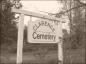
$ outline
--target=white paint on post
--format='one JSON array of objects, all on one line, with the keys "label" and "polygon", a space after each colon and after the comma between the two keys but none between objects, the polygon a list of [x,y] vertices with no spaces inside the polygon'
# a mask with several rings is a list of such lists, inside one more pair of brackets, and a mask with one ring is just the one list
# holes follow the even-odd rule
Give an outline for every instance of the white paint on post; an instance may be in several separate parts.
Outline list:
[{"label": "white paint on post", "polygon": [[12,8],[12,11],[15,12],[23,14],[29,16],[36,17],[44,19],[53,20],[51,21],[55,20],[53,21],[58,21],[58,23],[60,19],[61,20],[60,18],[52,17],[54,16],[45,15],[38,13],[30,11],[23,10],[19,9]]},{"label": "white paint on post", "polygon": [[24,22],[24,14],[20,14],[19,22],[18,29],[18,36],[17,49],[17,62],[15,63],[20,64],[22,63],[22,59],[23,47],[23,34]]},{"label": "white paint on post", "polygon": [[27,33],[27,42],[28,40],[28,43],[31,38],[30,36],[33,34],[29,34],[31,29],[31,26],[30,28],[32,21],[32,16],[30,16],[30,20],[28,22],[28,26],[27,30],[28,28]]},{"label": "white paint on post", "polygon": [[62,22],[58,23],[61,25],[57,28],[60,28],[60,37],[61,35],[60,42],[58,44],[58,56],[59,64],[63,64],[63,42],[62,37],[63,39],[62,27]]},{"label": "white paint on post", "polygon": [[63,64],[63,48],[62,44],[63,46],[62,42],[62,40],[59,44],[58,42],[58,56],[59,64]]}]

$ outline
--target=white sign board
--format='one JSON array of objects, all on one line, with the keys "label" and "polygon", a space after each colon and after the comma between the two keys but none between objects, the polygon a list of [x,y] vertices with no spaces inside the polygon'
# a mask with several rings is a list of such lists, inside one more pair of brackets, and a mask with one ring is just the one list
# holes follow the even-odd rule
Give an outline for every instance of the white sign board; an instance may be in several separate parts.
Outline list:
[{"label": "white sign board", "polygon": [[60,32],[57,37],[57,33],[60,31],[57,32],[57,28],[58,30],[56,23],[55,25],[54,21],[52,21],[44,19],[40,19],[40,20],[33,21],[29,21],[28,30],[28,42],[31,43],[57,43],[59,39],[58,39],[60,35]]}]

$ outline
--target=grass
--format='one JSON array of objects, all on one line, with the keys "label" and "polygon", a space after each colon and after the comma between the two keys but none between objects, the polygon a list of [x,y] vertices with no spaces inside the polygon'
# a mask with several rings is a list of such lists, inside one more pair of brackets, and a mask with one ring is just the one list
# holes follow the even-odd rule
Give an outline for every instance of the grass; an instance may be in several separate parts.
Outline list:
[{"label": "grass", "polygon": [[[23,64],[58,64],[58,60],[57,53],[58,55],[57,50],[52,50],[48,51],[44,49],[43,50],[41,49],[42,50],[32,51],[34,52],[29,52],[28,50],[25,52],[23,52]],[[64,64],[85,64],[85,49],[84,48],[81,48],[77,49],[69,50],[69,49],[64,52]],[[16,64],[16,53],[9,52],[8,50],[4,49],[5,50],[1,52],[0,57],[0,62],[1,60],[0,64]]]},{"label": "grass", "polygon": [[75,50],[71,50],[67,51],[64,55],[64,63],[65,63],[68,64],[66,63],[73,64],[85,64],[85,49],[77,49]]}]

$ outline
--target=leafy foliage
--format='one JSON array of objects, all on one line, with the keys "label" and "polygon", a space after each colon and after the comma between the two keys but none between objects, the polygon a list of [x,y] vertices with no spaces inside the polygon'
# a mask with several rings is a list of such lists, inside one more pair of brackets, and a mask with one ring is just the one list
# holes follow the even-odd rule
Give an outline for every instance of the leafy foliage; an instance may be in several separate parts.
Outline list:
[{"label": "leafy foliage", "polygon": [[[1,35],[0,40],[1,38],[1,42],[0,43],[3,44],[9,44],[9,45],[13,43],[16,43],[17,39],[17,31],[16,22],[13,20],[17,19],[15,18],[15,14],[11,12],[11,7],[15,6],[14,5],[12,1],[11,3],[10,0],[0,0],[0,16],[1,16],[0,20],[0,24],[1,34],[0,32]],[[14,1],[15,1],[16,0],[14,0]],[[15,5],[16,5],[16,4],[15,3]]]},{"label": "leafy foliage", "polygon": [[[84,11],[85,10],[84,3],[82,7],[78,7],[79,6],[82,5],[79,0],[73,0],[71,1],[71,0],[68,0],[68,1],[62,0],[63,1],[64,7],[63,10],[67,11],[66,10],[70,10],[70,11],[68,11],[65,13],[68,17],[70,21],[69,27],[70,26],[70,34],[69,35],[66,35],[66,32],[63,34],[66,35],[67,37],[64,36],[64,43],[67,43],[66,46],[67,44],[71,44],[69,45],[70,46],[70,48],[75,49],[81,47],[81,44],[83,46],[85,42],[85,41],[83,41],[85,38],[84,38],[84,35],[85,35],[85,29],[86,27],[85,27],[85,15],[84,16],[85,12]],[[64,16],[65,16],[65,15]],[[68,42],[68,43],[67,43]]]}]

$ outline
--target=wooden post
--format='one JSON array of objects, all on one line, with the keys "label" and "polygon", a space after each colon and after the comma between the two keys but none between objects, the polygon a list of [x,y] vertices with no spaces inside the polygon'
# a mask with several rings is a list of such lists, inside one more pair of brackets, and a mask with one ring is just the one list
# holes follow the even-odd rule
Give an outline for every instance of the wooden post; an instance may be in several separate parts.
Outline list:
[{"label": "wooden post", "polygon": [[57,64],[63,64],[63,46],[62,39],[59,44],[58,42],[58,57],[59,63]]},{"label": "wooden post", "polygon": [[23,63],[22,62],[22,55],[23,51],[22,53],[23,49],[23,34],[24,22],[24,14],[20,14],[19,22],[18,29],[18,36],[17,49],[17,59],[16,63],[19,64]]},{"label": "wooden post", "polygon": [[61,37],[60,42],[58,44],[58,60],[59,60],[58,64],[63,64],[63,43],[62,36],[63,38],[62,27],[62,22],[60,22],[60,27],[59,27],[61,31],[60,30]]},{"label": "wooden post", "polygon": [[[22,62],[22,55],[23,51],[22,53],[23,49],[23,35],[24,21],[24,15],[35,17],[46,19],[56,21],[58,22],[62,19],[50,16],[37,13],[36,13],[29,11],[21,10],[13,8],[12,7],[12,12],[15,12],[20,14],[19,22],[18,31],[18,37],[17,50],[17,59],[16,63],[19,64],[23,63]],[[58,44],[58,60],[62,62],[59,62],[59,64],[63,64],[63,51],[62,47],[63,49],[62,45],[63,47],[63,43],[62,38]],[[62,22],[60,22],[61,24],[61,28],[60,26],[61,29],[59,30],[62,30]],[[61,34],[62,35],[62,31]],[[30,17],[30,19],[31,19],[31,18]],[[62,37],[63,36],[61,36],[61,37]]]}]

